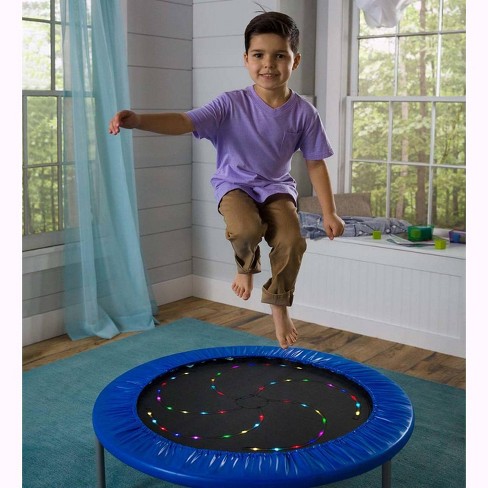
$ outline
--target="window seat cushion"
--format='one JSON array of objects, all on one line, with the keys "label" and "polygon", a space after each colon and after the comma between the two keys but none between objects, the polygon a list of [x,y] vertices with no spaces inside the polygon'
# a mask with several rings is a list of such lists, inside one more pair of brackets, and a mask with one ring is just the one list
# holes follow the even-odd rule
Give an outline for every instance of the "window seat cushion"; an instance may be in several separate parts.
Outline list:
[{"label": "window seat cushion", "polygon": [[[376,217],[348,216],[341,216],[345,223],[345,228],[343,237],[357,237],[361,236],[372,235],[374,230],[379,230],[383,234],[398,234],[406,232],[410,223],[404,220],[392,218]],[[311,239],[319,239],[327,237],[323,225],[323,219],[322,215],[302,211],[298,211],[302,236]]]}]

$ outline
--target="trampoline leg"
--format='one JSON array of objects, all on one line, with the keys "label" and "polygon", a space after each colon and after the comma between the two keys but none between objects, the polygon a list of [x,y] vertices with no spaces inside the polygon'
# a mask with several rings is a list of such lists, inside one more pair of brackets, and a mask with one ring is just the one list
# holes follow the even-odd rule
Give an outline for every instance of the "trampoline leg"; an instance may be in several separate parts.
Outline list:
[{"label": "trampoline leg", "polygon": [[391,488],[391,476],[392,472],[391,465],[391,461],[392,460],[388,461],[382,465],[382,488]]},{"label": "trampoline leg", "polygon": [[105,471],[105,465],[104,448],[97,437],[96,442],[96,453],[97,461],[96,459],[97,467],[97,488],[106,488]]}]

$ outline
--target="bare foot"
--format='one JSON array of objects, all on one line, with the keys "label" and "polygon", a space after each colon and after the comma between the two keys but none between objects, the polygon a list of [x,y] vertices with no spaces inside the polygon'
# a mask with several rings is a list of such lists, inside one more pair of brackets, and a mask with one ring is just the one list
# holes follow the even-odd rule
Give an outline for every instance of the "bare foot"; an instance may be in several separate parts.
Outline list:
[{"label": "bare foot", "polygon": [[286,306],[271,305],[272,315],[279,346],[285,349],[293,345],[297,341],[298,335],[297,331],[293,323],[288,314],[288,311]]},{"label": "bare foot", "polygon": [[253,287],[253,274],[243,274],[237,273],[233,283],[232,284],[232,289],[236,295],[244,300],[248,300],[250,298]]}]

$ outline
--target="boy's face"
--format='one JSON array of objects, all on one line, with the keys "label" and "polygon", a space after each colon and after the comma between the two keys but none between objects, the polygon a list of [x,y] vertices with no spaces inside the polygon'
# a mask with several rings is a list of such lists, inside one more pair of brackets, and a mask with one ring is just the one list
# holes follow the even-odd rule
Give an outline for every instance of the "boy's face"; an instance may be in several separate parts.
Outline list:
[{"label": "boy's face", "polygon": [[290,47],[289,41],[275,34],[268,33],[256,35],[251,38],[248,52],[244,54],[245,65],[252,79],[259,88],[268,91],[278,91],[283,89],[287,89],[287,83],[291,75],[292,71],[298,67],[300,60],[300,54],[294,54]]}]

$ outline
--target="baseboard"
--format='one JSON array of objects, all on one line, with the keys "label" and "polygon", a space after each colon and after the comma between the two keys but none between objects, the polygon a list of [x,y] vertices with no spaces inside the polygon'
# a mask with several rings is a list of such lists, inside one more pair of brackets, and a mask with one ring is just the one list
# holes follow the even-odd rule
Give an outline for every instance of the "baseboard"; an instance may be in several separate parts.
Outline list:
[{"label": "baseboard", "polygon": [[153,292],[157,305],[162,305],[183,299],[192,296],[192,288],[193,284],[192,275],[187,276],[155,284],[152,285]]}]

